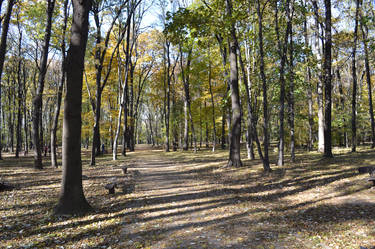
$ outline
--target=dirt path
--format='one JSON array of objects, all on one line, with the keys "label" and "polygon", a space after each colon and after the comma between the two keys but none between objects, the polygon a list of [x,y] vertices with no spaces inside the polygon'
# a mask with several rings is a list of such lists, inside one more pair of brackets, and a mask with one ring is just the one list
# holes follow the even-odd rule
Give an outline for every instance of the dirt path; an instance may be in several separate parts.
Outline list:
[{"label": "dirt path", "polygon": [[[146,151],[139,160],[135,162],[134,168],[139,170],[140,174],[137,178],[136,195],[127,208],[129,212],[120,236],[123,240],[122,246],[132,247],[143,246],[155,248],[250,248],[250,244],[246,244],[242,235],[244,227],[255,226],[247,216],[247,210],[237,206],[234,210],[231,206],[239,203],[236,198],[220,191],[220,185],[208,183],[201,179],[188,167],[192,165],[176,164],[158,155],[154,152]],[[251,247],[256,245],[257,238],[251,242]]]}]

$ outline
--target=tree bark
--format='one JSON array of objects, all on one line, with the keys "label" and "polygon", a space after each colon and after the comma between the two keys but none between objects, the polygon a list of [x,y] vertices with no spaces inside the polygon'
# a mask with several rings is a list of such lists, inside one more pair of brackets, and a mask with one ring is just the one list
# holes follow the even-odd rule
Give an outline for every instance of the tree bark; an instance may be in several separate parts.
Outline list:
[{"label": "tree bark", "polygon": [[61,38],[62,39],[60,48],[62,57],[61,66],[61,77],[58,88],[57,93],[57,97],[54,115],[53,120],[53,124],[51,130],[51,161],[52,167],[58,168],[57,159],[57,137],[56,135],[58,127],[58,123],[61,105],[63,89],[65,81],[65,65],[66,49],[65,40],[67,25],[68,15],[67,11],[68,5],[68,0],[65,0],[63,10],[64,14],[64,18],[63,22],[62,31],[63,32]]},{"label": "tree bark", "polygon": [[[241,125],[241,116],[240,99],[238,83],[238,74],[237,53],[238,43],[237,45],[236,31],[234,21],[232,21],[231,25],[229,43],[229,51],[230,73],[230,82],[231,96],[232,114],[231,135],[229,157],[227,167],[238,167],[242,166],[242,162],[240,158],[240,147]],[[232,18],[232,9],[233,9],[231,0],[226,0],[226,4],[227,14]]]},{"label": "tree bark", "polygon": [[[293,59],[294,61],[293,55],[294,51],[293,46],[293,33],[292,24],[290,24],[290,40],[289,61],[289,72],[290,80],[289,85],[288,102],[289,116],[288,121],[289,119],[290,135],[290,143],[291,161],[295,163],[295,137],[294,110],[294,64]],[[294,12],[293,5],[292,7],[292,11],[290,20],[293,20],[292,19]]]},{"label": "tree bark", "polygon": [[[4,20],[2,24],[2,30],[0,44],[0,82],[2,82],[2,75],[5,58],[6,53],[7,39],[8,32],[11,15],[13,6],[14,6],[15,0],[9,0],[8,3],[7,10],[5,14]],[[2,160],[2,137],[1,126],[0,129],[0,160]],[[2,95],[1,88],[1,83],[0,86],[0,105],[2,104],[1,99]]]},{"label": "tree bark", "polygon": [[357,87],[356,56],[356,51],[358,35],[358,29],[359,7],[359,0],[357,0],[356,3],[355,25],[354,30],[354,38],[352,52],[352,121],[351,119],[352,128],[351,126],[352,132],[352,137],[351,141],[352,145],[351,151],[354,152],[356,151],[357,141],[357,133],[356,135],[357,130],[356,117],[357,112],[356,105],[357,91]]},{"label": "tree bark", "polygon": [[32,123],[33,129],[32,128],[33,133],[34,155],[34,167],[37,169],[43,169],[42,160],[42,143],[43,137],[39,135],[43,130],[41,125],[42,121],[42,106],[44,85],[45,81],[45,77],[47,70],[48,56],[52,25],[52,19],[55,2],[55,0],[48,0],[47,11],[47,25],[46,25],[44,41],[41,59],[41,62],[39,68],[38,84],[35,95],[33,99],[33,119]]},{"label": "tree bark", "polygon": [[[212,152],[214,152],[216,148],[216,131],[215,108],[214,97],[212,87],[212,75],[211,62],[211,58],[209,57],[209,66],[208,79],[210,95],[212,107],[212,118],[213,126],[212,143],[213,143]],[[210,47],[209,49],[209,55],[210,57]]]},{"label": "tree bark", "polygon": [[368,91],[369,107],[369,113],[371,124],[371,142],[372,140],[371,148],[375,148],[375,125],[373,108],[372,97],[372,89],[371,76],[371,72],[369,62],[369,57],[367,41],[368,37],[368,28],[366,24],[363,24],[363,21],[361,21],[361,27],[362,31],[363,43],[365,55],[365,62],[366,78]]},{"label": "tree bark", "polygon": [[21,131],[22,121],[22,115],[23,99],[22,92],[24,87],[23,86],[23,82],[21,79],[21,75],[22,71],[21,66],[22,68],[22,60],[21,55],[22,57],[22,50],[21,52],[22,46],[22,32],[20,28],[20,25],[18,17],[17,19],[17,23],[19,35],[18,46],[18,56],[17,79],[18,87],[17,108],[18,108],[17,113],[17,117],[16,138],[16,142],[17,142],[16,146],[16,150],[15,157],[18,158],[19,156],[20,151],[22,147],[22,135]]},{"label": "tree bark", "polygon": [[324,157],[329,157],[327,158],[333,157],[332,152],[331,129],[331,111],[332,105],[331,96],[332,82],[331,84],[332,78],[331,70],[332,62],[331,49],[332,45],[331,22],[331,0],[325,0],[326,15],[325,22],[325,30],[324,63],[324,78],[325,100],[325,112],[324,119],[325,123],[324,128]]},{"label": "tree bark", "polygon": [[89,24],[88,17],[92,2],[91,0],[81,1],[83,0],[72,0],[73,6],[73,18],[71,32],[70,44],[66,60],[66,73],[67,77],[66,88],[66,94],[64,104],[63,139],[63,143],[62,166],[63,170],[62,175],[62,184],[58,204],[55,210],[55,214],[68,214],[85,213],[92,210],[84,195],[82,184],[81,138],[81,129],[82,121],[81,117],[82,105],[82,85],[84,65],[84,60],[87,41]]},{"label": "tree bark", "polygon": [[[309,151],[311,151],[313,147],[313,100],[312,95],[311,74],[311,69],[309,64],[310,62],[310,55],[308,54],[304,60],[307,65],[305,80],[307,83],[307,88],[308,108],[308,133],[309,131],[308,138],[308,142],[307,146]],[[304,23],[304,36],[305,44],[306,48],[310,48],[308,37],[307,26],[307,19],[305,16]]]},{"label": "tree bark", "polygon": [[275,26],[278,44],[278,49],[280,60],[279,78],[280,86],[280,92],[279,103],[280,107],[279,114],[279,131],[278,154],[278,158],[277,165],[281,167],[284,163],[284,124],[285,102],[285,66],[287,58],[287,44],[290,31],[291,27],[291,21],[289,7],[290,9],[290,1],[288,0],[286,2],[286,15],[288,18],[287,26],[282,44],[280,37],[278,17],[278,7],[276,1],[275,10]]},{"label": "tree bark", "polygon": [[258,33],[259,46],[260,60],[260,73],[262,82],[263,100],[263,122],[264,142],[264,146],[263,167],[265,172],[270,172],[271,170],[269,163],[268,148],[268,140],[269,142],[268,133],[268,123],[269,125],[268,116],[268,112],[267,89],[267,84],[264,66],[263,35],[263,30],[262,32],[263,26],[262,15],[260,5],[260,0],[257,0],[257,10],[259,30]]}]

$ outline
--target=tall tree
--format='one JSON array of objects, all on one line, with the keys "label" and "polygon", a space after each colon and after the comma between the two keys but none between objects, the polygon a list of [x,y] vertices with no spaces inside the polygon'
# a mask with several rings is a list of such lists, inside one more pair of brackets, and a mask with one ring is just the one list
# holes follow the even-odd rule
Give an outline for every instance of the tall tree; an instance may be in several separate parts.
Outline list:
[{"label": "tall tree", "polygon": [[280,107],[279,114],[279,133],[278,154],[278,158],[277,165],[281,167],[284,163],[284,123],[285,101],[285,66],[287,59],[287,50],[288,38],[291,31],[292,18],[290,12],[290,8],[291,8],[289,0],[287,0],[285,4],[286,15],[288,19],[287,24],[286,30],[282,42],[280,38],[278,10],[279,9],[278,2],[276,0],[275,9],[275,27],[277,39],[278,47],[278,51],[280,59],[279,79],[280,85],[280,92],[279,103]]},{"label": "tall tree", "polygon": [[230,129],[231,129],[231,136],[228,166],[231,167],[231,166],[238,167],[242,166],[242,162],[240,158],[240,148],[241,126],[241,114],[240,99],[238,81],[238,75],[237,52],[238,45],[237,43],[235,23],[232,19],[232,14],[233,8],[231,0],[226,0],[226,8],[228,17],[231,21],[230,31],[229,46],[230,77],[231,100],[232,110],[232,121]]},{"label": "tall tree", "polygon": [[[2,88],[1,87],[2,79],[2,75],[5,58],[7,43],[7,39],[10,20],[12,11],[15,1],[16,0],[9,0],[8,3],[7,10],[1,27],[2,29],[0,44],[0,107],[1,105],[1,98],[2,94],[1,92]],[[1,126],[0,128],[0,161],[2,158],[2,137]],[[1,108],[2,112],[1,114],[3,114],[3,108]],[[0,114],[0,122],[1,120],[2,116]],[[1,125],[1,121],[0,124]]]},{"label": "tall tree", "polygon": [[368,34],[369,32],[366,23],[365,24],[362,17],[361,20],[361,24],[360,22],[362,34],[362,39],[365,55],[365,65],[366,77],[368,93],[369,108],[369,112],[371,124],[371,139],[372,141],[371,148],[375,148],[375,124],[373,108],[372,97],[372,92],[371,73],[369,59],[368,44],[367,42],[368,38]]},{"label": "tall tree", "polygon": [[20,26],[19,13],[17,13],[17,27],[19,35],[18,43],[17,66],[17,80],[18,88],[17,93],[18,91],[17,102],[17,116],[16,137],[16,150],[15,157],[18,158],[22,147],[22,136],[21,132],[22,120],[23,94],[23,80],[21,79],[22,69],[22,31]]},{"label": "tall tree", "polygon": [[359,11],[359,7],[360,3],[359,0],[356,0],[355,22],[354,31],[354,36],[352,52],[352,118],[351,122],[352,128],[351,126],[352,131],[351,148],[352,146],[351,151],[354,152],[356,151],[357,139],[357,126],[356,121],[357,109],[356,105],[357,99],[357,77],[356,56],[357,45],[358,35],[358,25]]},{"label": "tall tree", "polygon": [[100,16],[100,13],[105,13],[105,9],[109,7],[105,5],[106,1],[97,0],[93,2],[92,13],[93,11],[96,30],[95,40],[96,44],[95,53],[96,83],[96,87],[95,102],[91,101],[93,110],[95,115],[95,122],[93,128],[92,150],[91,155],[91,160],[90,165],[95,165],[95,157],[101,153],[100,132],[101,105],[102,99],[102,94],[105,87],[108,81],[109,75],[111,71],[112,63],[116,51],[124,36],[124,31],[117,42],[116,49],[113,50],[111,56],[110,61],[107,66],[107,71],[105,75],[102,80],[104,59],[105,59],[109,45],[110,37],[113,28],[123,9],[128,1],[119,2],[120,6],[117,6],[114,16],[113,16],[108,29],[105,35],[104,41],[102,40],[102,36],[103,20],[105,20],[104,16]]},{"label": "tall tree", "polygon": [[47,20],[43,45],[42,53],[39,68],[38,83],[35,95],[33,99],[33,112],[32,110],[33,118],[32,123],[33,129],[32,129],[34,149],[34,167],[38,169],[43,169],[42,160],[42,137],[40,136],[40,132],[42,129],[41,125],[42,121],[42,111],[43,95],[45,79],[46,74],[47,70],[48,56],[50,41],[52,26],[52,20],[53,12],[55,4],[55,0],[47,0]]},{"label": "tall tree", "polygon": [[324,132],[324,157],[333,157],[332,153],[332,149],[331,118],[331,113],[332,103],[331,96],[332,82],[331,84],[332,78],[331,68],[332,66],[332,58],[331,53],[332,55],[331,47],[332,49],[331,18],[331,0],[325,0],[325,24],[324,61],[323,68],[324,66],[324,79],[325,99]]},{"label": "tall tree", "polygon": [[257,0],[257,4],[258,28],[259,28],[258,33],[259,46],[260,62],[260,74],[262,82],[263,100],[263,120],[264,146],[263,167],[265,172],[267,172],[271,171],[270,164],[269,166],[268,143],[269,139],[268,130],[269,121],[268,116],[268,112],[267,89],[267,81],[265,73],[264,58],[263,35],[263,12],[264,8],[261,9],[260,2],[260,0]]},{"label": "tall tree", "polygon": [[62,183],[58,205],[54,211],[58,214],[70,214],[83,213],[92,210],[85,197],[83,192],[82,181],[81,141],[81,130],[82,120],[81,116],[82,106],[82,87],[84,64],[85,53],[87,41],[89,24],[88,17],[92,4],[92,0],[72,0],[73,6],[73,20],[72,22],[70,44],[66,60],[66,94],[64,104],[63,139],[63,143],[62,166],[63,170],[62,175]]},{"label": "tall tree", "polygon": [[65,65],[66,50],[65,39],[67,26],[68,16],[68,0],[64,0],[63,13],[64,16],[62,28],[61,43],[60,47],[61,53],[61,78],[58,87],[57,91],[55,111],[53,119],[53,124],[51,130],[51,162],[52,166],[57,168],[58,167],[57,160],[57,137],[56,135],[58,127],[58,123],[62,98],[63,88],[65,81],[65,73],[64,69]]}]

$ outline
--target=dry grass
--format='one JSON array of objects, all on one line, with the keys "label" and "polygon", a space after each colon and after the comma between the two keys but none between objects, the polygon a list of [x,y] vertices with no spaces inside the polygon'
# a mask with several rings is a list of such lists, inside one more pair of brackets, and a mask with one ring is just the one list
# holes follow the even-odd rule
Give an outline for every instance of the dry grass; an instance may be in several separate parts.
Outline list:
[{"label": "dry grass", "polygon": [[[283,168],[272,166],[274,171],[267,175],[263,174],[261,161],[244,160],[244,168],[225,168],[227,151],[212,152],[203,150],[195,154],[191,152],[175,152],[165,153],[161,151],[139,150],[114,163],[109,156],[99,157],[95,167],[89,167],[86,152],[84,159],[84,174],[88,178],[83,181],[86,197],[97,211],[82,217],[55,217],[51,215],[58,196],[60,185],[61,169],[51,169],[47,160],[45,170],[39,171],[32,169],[32,157],[17,159],[9,157],[0,162],[0,176],[7,182],[15,186],[16,190],[0,193],[0,248],[207,248],[354,248],[375,246],[375,189],[371,189],[365,175],[358,175],[356,167],[374,165],[375,151],[363,149],[356,153],[336,150],[334,159],[322,159],[320,154],[300,152],[295,163],[287,162]],[[140,174],[135,176],[136,190],[131,194],[124,194],[119,191],[114,195],[108,195],[103,186],[113,177],[121,178],[122,173],[119,165],[124,163],[131,164],[129,171],[139,170]]]}]

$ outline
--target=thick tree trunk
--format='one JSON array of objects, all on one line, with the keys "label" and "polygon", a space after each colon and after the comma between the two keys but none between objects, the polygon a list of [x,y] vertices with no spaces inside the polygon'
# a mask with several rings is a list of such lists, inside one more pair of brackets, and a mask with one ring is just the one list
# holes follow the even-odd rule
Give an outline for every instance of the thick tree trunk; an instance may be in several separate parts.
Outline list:
[{"label": "thick tree trunk", "polygon": [[47,72],[48,54],[52,25],[52,19],[55,2],[55,0],[48,0],[47,11],[47,25],[46,25],[44,41],[41,59],[41,62],[39,68],[38,84],[35,95],[33,99],[33,121],[32,123],[33,127],[33,131],[34,157],[34,167],[37,169],[43,169],[42,160],[42,145],[43,136],[39,136],[43,129],[41,125],[42,121],[42,106],[44,85],[46,72]]},{"label": "thick tree trunk", "polygon": [[[8,32],[11,15],[13,6],[14,6],[15,0],[9,0],[8,3],[7,10],[5,14],[3,23],[1,28],[2,28],[0,48],[0,82],[2,82],[2,75],[5,58],[6,50],[6,45]],[[0,129],[0,161],[2,158],[2,137],[1,126]],[[0,86],[0,105],[2,104],[1,99],[2,95],[1,90],[1,83]]]},{"label": "thick tree trunk", "polygon": [[[230,73],[230,84],[231,94],[232,116],[232,126],[230,127],[231,131],[230,149],[229,154],[228,167],[238,167],[242,166],[242,162],[240,158],[240,147],[241,125],[241,114],[240,99],[238,83],[238,75],[237,52],[238,45],[237,42],[235,25],[232,21],[230,33],[232,35],[229,39],[229,51]],[[226,0],[226,5],[227,13],[231,18],[232,14],[232,0]]]},{"label": "thick tree trunk", "polygon": [[66,94],[64,104],[63,139],[63,143],[62,166],[63,170],[62,175],[62,184],[60,193],[59,202],[55,210],[55,214],[68,214],[85,213],[93,209],[87,202],[83,192],[82,181],[81,141],[81,128],[82,122],[81,118],[82,102],[82,85],[85,53],[89,26],[88,17],[92,2],[89,0],[84,1],[78,0],[72,0],[73,4],[73,18],[71,32],[70,44],[66,60],[66,71],[67,75]]},{"label": "thick tree trunk", "polygon": [[61,72],[61,77],[58,88],[57,93],[57,97],[54,115],[53,120],[53,124],[51,130],[51,161],[52,167],[58,168],[57,159],[57,137],[56,135],[58,127],[58,122],[59,118],[62,99],[63,87],[64,87],[65,79],[65,66],[66,49],[65,40],[67,25],[68,15],[67,11],[68,5],[68,0],[65,0],[63,9],[64,15],[63,27],[62,28],[61,44],[60,48],[62,57]]},{"label": "thick tree trunk", "polygon": [[268,148],[268,140],[269,142],[268,133],[268,123],[269,125],[268,117],[268,113],[267,90],[267,85],[266,78],[264,70],[264,62],[263,39],[263,31],[262,33],[263,26],[262,15],[260,5],[260,0],[257,0],[257,7],[258,23],[259,27],[258,36],[259,42],[260,64],[260,73],[262,82],[263,100],[263,124],[264,142],[264,146],[263,167],[265,172],[270,172],[271,170],[269,163]]},{"label": "thick tree trunk", "polygon": [[354,30],[354,37],[352,53],[352,121],[351,119],[352,128],[351,126],[352,132],[352,141],[351,139],[352,146],[351,151],[354,152],[356,151],[357,141],[357,130],[356,117],[357,111],[356,107],[357,89],[357,74],[356,69],[357,71],[356,64],[356,51],[358,35],[358,29],[359,7],[359,0],[357,0],[356,3],[355,25]]}]

